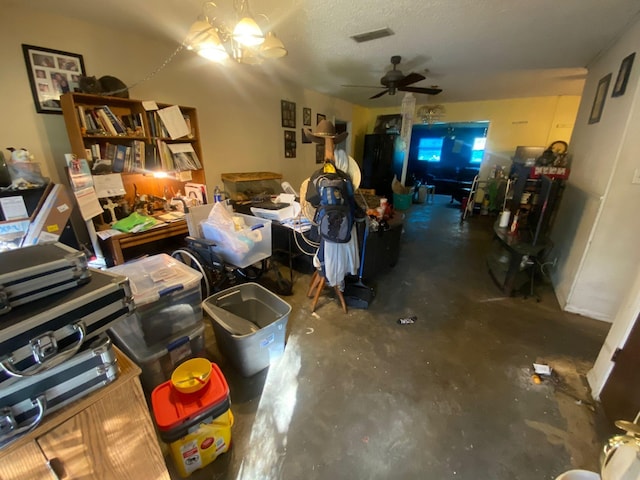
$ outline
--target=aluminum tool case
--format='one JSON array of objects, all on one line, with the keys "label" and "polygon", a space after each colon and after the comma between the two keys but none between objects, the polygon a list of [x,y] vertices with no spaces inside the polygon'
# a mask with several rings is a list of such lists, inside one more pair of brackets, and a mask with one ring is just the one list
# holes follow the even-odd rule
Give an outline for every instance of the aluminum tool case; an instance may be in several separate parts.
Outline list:
[{"label": "aluminum tool case", "polygon": [[135,309],[128,278],[114,273],[91,269],[91,281],[74,289],[67,290],[26,305],[17,307],[7,315],[0,316],[0,388],[9,377],[22,377],[35,375],[73,356],[85,342],[103,332],[117,322],[129,316]]},{"label": "aluminum tool case", "polygon": [[114,381],[118,375],[118,369],[115,351],[108,335],[104,333],[87,344],[72,358],[38,375],[10,382],[8,386],[4,385],[0,391],[0,449],[16,440],[37,427],[45,416],[65,406]]},{"label": "aluminum tool case", "polygon": [[0,314],[6,314],[14,307],[32,302],[55,293],[87,283],[90,279],[90,272],[85,254],[61,243],[48,243],[35,245],[8,251],[2,253],[0,264]]}]

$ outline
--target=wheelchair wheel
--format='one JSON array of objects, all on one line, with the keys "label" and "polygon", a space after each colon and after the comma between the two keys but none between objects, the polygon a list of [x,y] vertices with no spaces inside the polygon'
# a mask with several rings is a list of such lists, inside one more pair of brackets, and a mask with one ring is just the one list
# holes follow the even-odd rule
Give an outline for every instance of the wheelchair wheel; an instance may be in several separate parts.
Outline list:
[{"label": "wheelchair wheel", "polygon": [[198,253],[187,249],[179,249],[170,254],[173,258],[190,267],[198,271],[202,274],[201,287],[203,301],[211,295],[211,283],[209,277],[209,273],[202,259]]}]

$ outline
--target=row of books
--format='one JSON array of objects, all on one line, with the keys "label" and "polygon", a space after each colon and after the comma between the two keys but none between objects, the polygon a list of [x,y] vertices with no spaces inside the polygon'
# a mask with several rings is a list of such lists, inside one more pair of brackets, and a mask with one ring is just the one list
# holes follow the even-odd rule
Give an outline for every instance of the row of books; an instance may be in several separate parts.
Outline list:
[{"label": "row of books", "polygon": [[152,145],[139,140],[134,140],[129,144],[116,144],[112,143],[92,144],[87,151],[87,158],[93,160],[93,173],[108,173],[139,172],[145,170],[183,171],[188,170],[198,170],[202,168],[202,164],[191,144],[185,143],[168,144],[162,140],[158,140]]},{"label": "row of books", "polygon": [[119,116],[114,114],[112,110],[106,105],[94,107],[87,107],[79,104],[76,108],[81,127],[88,135],[133,136],[145,137],[145,130],[141,114],[137,114],[133,113]]},{"label": "row of books", "polygon": [[158,155],[161,169],[167,171],[199,170],[203,167],[193,147],[190,143],[167,143],[158,139],[156,142],[156,148]]}]

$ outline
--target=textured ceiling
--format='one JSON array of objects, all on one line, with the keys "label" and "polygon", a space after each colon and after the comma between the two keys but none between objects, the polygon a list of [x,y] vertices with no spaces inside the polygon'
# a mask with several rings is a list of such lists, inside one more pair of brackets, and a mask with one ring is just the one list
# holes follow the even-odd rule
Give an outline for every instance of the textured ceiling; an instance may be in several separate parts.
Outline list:
[{"label": "textured ceiling", "polygon": [[[282,76],[305,87],[367,107],[380,107],[400,105],[403,94],[387,95],[375,100],[368,100],[379,88],[342,87],[346,85],[380,86],[380,77],[391,68],[390,58],[393,54],[403,56],[399,68],[405,74],[415,72],[424,74],[427,78],[414,86],[439,86],[444,91],[435,98],[417,94],[418,103],[467,101],[553,95],[580,95],[589,64],[639,18],[640,4],[638,0],[266,0],[251,0],[250,7],[254,14],[267,14],[275,32],[289,50],[288,56],[269,65],[249,68],[267,68],[270,74]],[[104,0],[100,2],[71,0],[0,0],[4,4],[14,3],[124,29],[143,29],[150,35],[173,37],[179,42],[200,12],[203,2],[196,0],[156,0],[152,1]],[[393,36],[358,44],[349,36],[386,27],[395,32]],[[232,0],[218,0],[221,10],[230,13]]]}]

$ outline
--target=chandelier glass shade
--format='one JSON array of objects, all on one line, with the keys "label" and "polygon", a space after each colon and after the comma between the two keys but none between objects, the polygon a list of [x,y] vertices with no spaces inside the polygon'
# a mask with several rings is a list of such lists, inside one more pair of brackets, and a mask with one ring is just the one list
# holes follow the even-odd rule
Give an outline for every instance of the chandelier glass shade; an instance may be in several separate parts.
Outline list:
[{"label": "chandelier glass shade", "polygon": [[430,125],[439,121],[445,116],[446,111],[443,105],[425,105],[418,108],[416,117],[424,124],[428,124]]},{"label": "chandelier glass shade", "polygon": [[267,59],[280,58],[286,56],[288,52],[282,42],[273,32],[269,31],[265,34],[249,11],[248,0],[239,0],[234,2],[235,17],[241,19],[231,28],[213,14],[218,13],[219,8],[214,2],[205,2],[202,16],[192,25],[184,43],[186,47],[199,55],[212,61],[221,62],[231,59],[238,63],[251,64],[258,64]]}]

